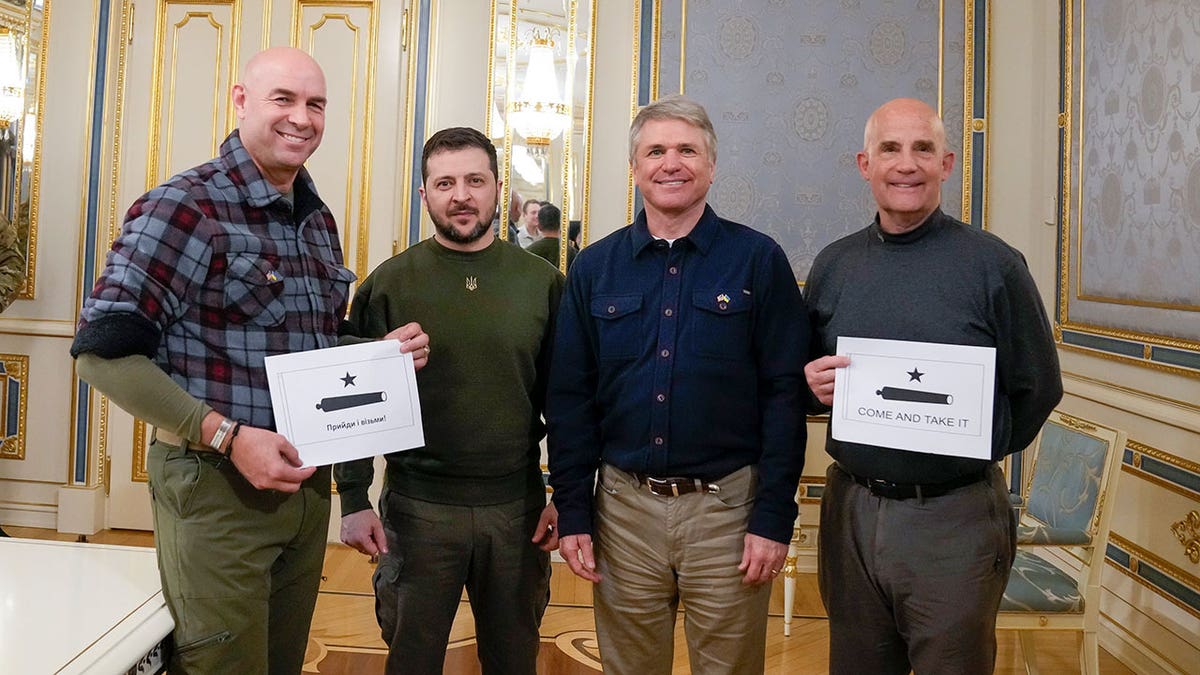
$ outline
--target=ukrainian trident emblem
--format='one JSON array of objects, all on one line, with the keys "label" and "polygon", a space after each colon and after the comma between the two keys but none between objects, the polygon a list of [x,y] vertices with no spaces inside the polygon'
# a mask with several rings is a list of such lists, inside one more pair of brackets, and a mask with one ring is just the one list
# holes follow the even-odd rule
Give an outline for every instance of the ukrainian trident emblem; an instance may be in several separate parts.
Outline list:
[{"label": "ukrainian trident emblem", "polygon": [[477,277],[471,276],[467,276],[465,282],[465,286],[468,291],[472,291],[476,290],[478,286]]}]

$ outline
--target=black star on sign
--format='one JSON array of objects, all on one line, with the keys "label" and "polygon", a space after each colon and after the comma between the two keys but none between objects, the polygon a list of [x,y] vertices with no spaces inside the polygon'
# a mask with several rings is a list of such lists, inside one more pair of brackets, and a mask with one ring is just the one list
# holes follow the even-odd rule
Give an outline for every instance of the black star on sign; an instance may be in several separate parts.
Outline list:
[{"label": "black star on sign", "polygon": [[352,376],[347,370],[346,377],[340,378],[344,383],[344,387],[355,385],[356,376]]},{"label": "black star on sign", "polygon": [[915,381],[920,382],[922,377],[925,373],[920,372],[915,366],[912,371],[906,372],[910,377],[910,382]]}]

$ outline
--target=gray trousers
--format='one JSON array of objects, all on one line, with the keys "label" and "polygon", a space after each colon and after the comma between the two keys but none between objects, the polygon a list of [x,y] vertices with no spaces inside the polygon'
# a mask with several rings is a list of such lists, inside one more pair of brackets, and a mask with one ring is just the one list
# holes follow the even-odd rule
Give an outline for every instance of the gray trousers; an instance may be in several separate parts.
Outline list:
[{"label": "gray trousers", "polygon": [[669,498],[653,495],[629,474],[605,464],[601,469],[596,496],[596,557],[601,580],[594,588],[594,606],[597,635],[604,672],[613,675],[669,675],[672,671],[675,620],[681,599],[685,607],[684,624],[692,674],[699,675],[746,675],[764,672],[767,613],[771,585],[746,586],[738,569],[743,553],[747,522],[756,495],[756,468],[747,466],[718,481],[722,491],[716,494],[692,493]]},{"label": "gray trousers", "polygon": [[168,669],[174,675],[222,673],[292,675],[301,671],[324,558],[330,506],[330,469],[319,468],[294,495],[255,489],[227,462],[219,462],[215,454],[184,451],[158,440],[150,446],[147,466],[152,497],[156,547],[164,597],[174,620],[175,650]]},{"label": "gray trousers", "polygon": [[410,675],[441,675],[451,628],[465,586],[475,620],[478,654],[484,675],[534,675],[540,641],[539,627],[549,599],[550,557],[530,541],[545,503],[543,496],[489,506],[473,507],[439,504],[413,499],[389,490],[381,498],[381,510],[389,552],[382,557],[373,578],[376,597],[376,613],[384,640],[389,646],[386,672]]},{"label": "gray trousers", "polygon": [[973,674],[993,672],[996,652],[995,620],[1014,557],[1016,526],[1002,472],[994,463],[988,470],[987,479],[934,498],[897,500],[874,496],[834,464],[829,467],[822,505],[819,538],[819,585],[830,623],[830,671],[833,675],[866,673]]}]

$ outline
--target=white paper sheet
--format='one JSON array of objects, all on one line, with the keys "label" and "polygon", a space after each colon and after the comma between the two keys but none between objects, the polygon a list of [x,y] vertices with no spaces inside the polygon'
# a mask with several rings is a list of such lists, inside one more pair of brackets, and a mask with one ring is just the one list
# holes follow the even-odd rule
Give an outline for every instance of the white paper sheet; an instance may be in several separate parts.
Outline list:
[{"label": "white paper sheet", "polygon": [[850,357],[851,365],[835,372],[834,405],[831,413],[832,437],[838,440],[943,455],[990,459],[991,453],[995,358],[995,348],[890,340],[838,337],[837,354]]},{"label": "white paper sheet", "polygon": [[297,447],[305,466],[324,465],[424,446],[424,435],[412,356],[401,353],[396,340],[381,340],[373,342],[267,357],[265,361],[277,430]]}]

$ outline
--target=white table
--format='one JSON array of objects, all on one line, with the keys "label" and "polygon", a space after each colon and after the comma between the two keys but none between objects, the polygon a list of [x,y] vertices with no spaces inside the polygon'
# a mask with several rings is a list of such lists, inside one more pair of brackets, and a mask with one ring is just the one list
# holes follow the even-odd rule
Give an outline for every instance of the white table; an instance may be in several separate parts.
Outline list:
[{"label": "white table", "polygon": [[9,538],[0,538],[0,671],[15,673],[87,673],[106,675],[133,672],[157,672],[154,655],[161,662],[161,642],[175,627],[163,600],[154,549],[147,548]]}]

